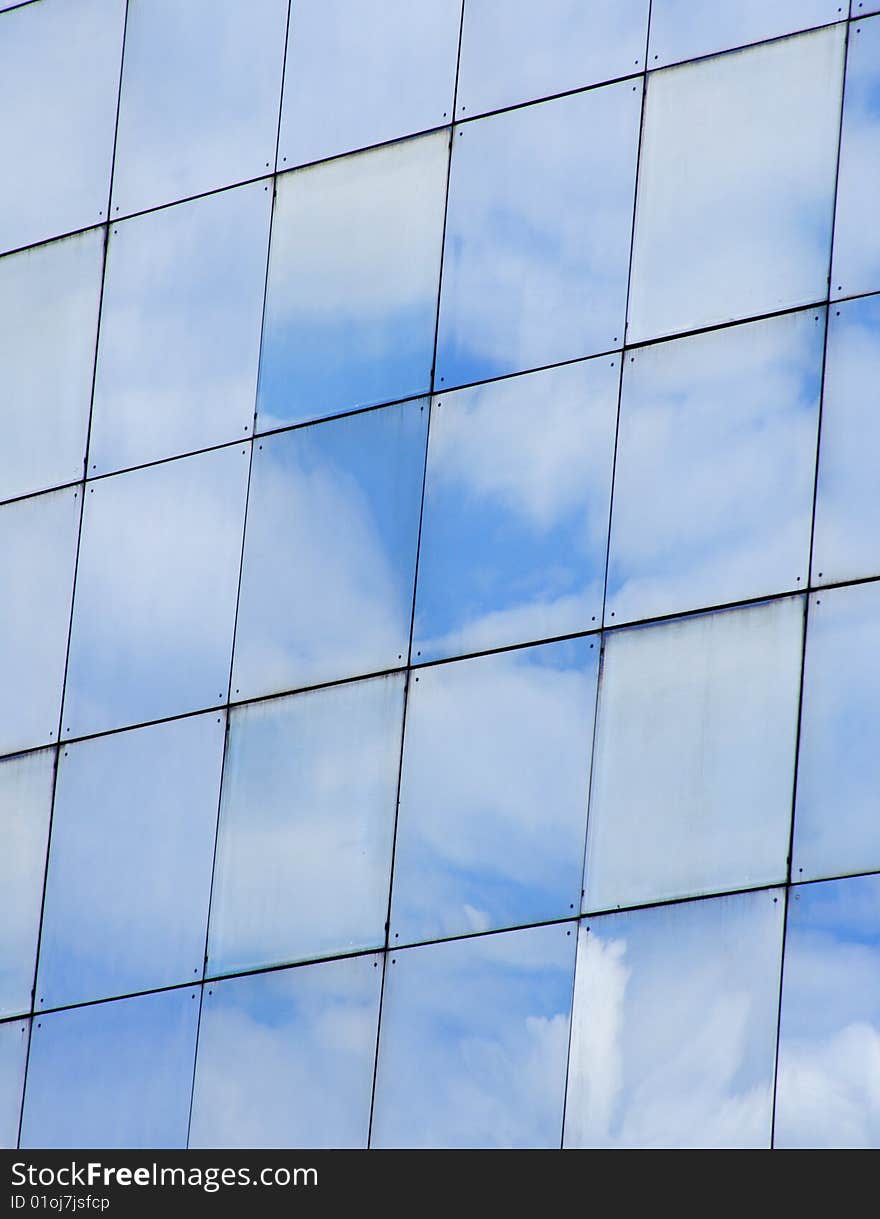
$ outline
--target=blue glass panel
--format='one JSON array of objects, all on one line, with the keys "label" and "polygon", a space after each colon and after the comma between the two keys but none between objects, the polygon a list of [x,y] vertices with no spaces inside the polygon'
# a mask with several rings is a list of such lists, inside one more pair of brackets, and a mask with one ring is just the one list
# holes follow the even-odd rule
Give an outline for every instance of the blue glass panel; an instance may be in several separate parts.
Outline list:
[{"label": "blue glass panel", "polygon": [[14,1149],[17,1145],[22,1093],[24,1082],[28,1040],[28,1021],[13,1021],[0,1024],[0,1149]]},{"label": "blue glass panel", "polygon": [[648,64],[651,68],[773,38],[840,20],[846,13],[840,0],[757,0],[713,0],[712,4],[696,3],[692,0],[651,0],[651,30]]}]

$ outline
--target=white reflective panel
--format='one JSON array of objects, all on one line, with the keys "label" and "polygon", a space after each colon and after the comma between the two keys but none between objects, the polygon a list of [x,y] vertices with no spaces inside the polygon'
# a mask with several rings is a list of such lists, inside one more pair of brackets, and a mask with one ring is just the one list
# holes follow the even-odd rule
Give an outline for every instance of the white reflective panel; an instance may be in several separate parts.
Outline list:
[{"label": "white reflective panel", "polygon": [[612,349],[622,341],[642,85],[625,82],[468,123],[455,128],[448,205],[435,386],[450,387]]},{"label": "white reflective panel", "polygon": [[647,0],[543,0],[539,5],[532,0],[465,0],[456,113],[457,119],[643,71],[649,5]]},{"label": "white reflective panel", "polygon": [[822,591],[811,598],[808,620],[804,694],[799,757],[793,864],[795,880],[880,870],[880,820],[877,794],[880,789],[880,638],[880,582]]},{"label": "white reflective panel", "polygon": [[288,174],[277,178],[258,400],[258,427],[263,430],[425,393],[429,388],[433,355],[449,136],[441,132]]},{"label": "white reflective panel", "polygon": [[560,1143],[575,944],[574,922],[399,950],[387,960],[371,1146],[396,1148],[558,1148]]},{"label": "white reflective panel", "polygon": [[451,120],[462,0],[345,0],[296,0],[291,7],[278,159],[278,168],[288,168],[443,125]]},{"label": "white reflective panel", "polygon": [[601,621],[620,361],[619,354],[444,394],[433,401],[420,548],[415,628],[415,653],[425,660],[594,629]]},{"label": "white reflective panel", "polygon": [[381,978],[381,959],[373,955],[215,982],[205,987],[194,1092],[190,1146],[194,1148],[365,1148],[368,1136]]},{"label": "white reflective panel", "polygon": [[833,582],[880,574],[880,498],[877,494],[877,472],[880,467],[880,415],[877,408],[877,387],[880,382],[880,295],[836,304],[830,309],[825,374],[812,568],[814,583]]},{"label": "white reflective panel", "polygon": [[110,1149],[183,1148],[186,1142],[198,1019],[198,990],[185,988],[44,1014],[34,1018],[24,1105],[21,1146],[31,1148],[106,1148]]},{"label": "white reflective panel", "polygon": [[655,68],[679,60],[686,60],[838,21],[847,16],[841,0],[753,0],[713,0],[712,4],[691,0],[652,0],[648,68]]},{"label": "white reflective panel", "polygon": [[268,437],[255,444],[235,648],[233,696],[242,699],[348,676],[377,672],[405,664],[408,647],[428,412],[424,404],[413,402]]},{"label": "white reflective panel", "polygon": [[648,86],[640,162],[628,334],[631,342],[807,303],[826,296],[842,81],[844,25],[837,26],[652,74]]},{"label": "white reflective panel", "polygon": [[106,216],[109,191],[126,0],[41,0],[5,14],[0,25],[0,126],[0,252],[100,223]]},{"label": "white reflective panel", "polygon": [[66,489],[0,506],[0,570],[3,574],[3,593],[0,597],[0,755],[56,740],[63,685],[80,514],[80,492]]},{"label": "white reflective panel", "polygon": [[395,856],[391,928],[393,942],[411,942],[566,917],[579,907],[599,647],[595,636],[426,668],[411,677]]},{"label": "white reflective panel", "polygon": [[89,483],[84,512],[65,699],[63,736],[77,736],[211,706],[226,701],[248,470],[249,445],[230,447]]},{"label": "white reflective panel", "polygon": [[403,708],[403,677],[399,676],[355,683],[235,709],[232,713],[225,771],[210,926],[208,970],[214,974],[382,946],[388,905]]},{"label": "white reflective panel", "polygon": [[112,203],[112,216],[122,215],[264,175],[273,168],[280,102],[287,0],[213,0],[130,0],[128,11]]},{"label": "white reflective panel", "polygon": [[798,597],[737,610],[714,613],[608,634],[603,662],[587,840],[584,910],[599,910],[785,880],[790,828],[803,628],[803,599]]},{"label": "white reflective panel", "polygon": [[796,887],[790,896],[785,949],[774,1146],[782,1148],[880,1148],[880,1090],[877,1083],[880,1058],[880,876],[868,876]]},{"label": "white reflective panel", "polygon": [[21,1103],[24,1081],[28,1039],[28,1024],[25,1020],[0,1024],[0,1149],[14,1150],[17,1145]]},{"label": "white reflective panel", "polygon": [[615,624],[807,587],[825,324],[824,309],[795,314],[646,347],[626,354],[621,402],[610,543],[606,624]]},{"label": "white reflective panel", "polygon": [[52,802],[55,750],[49,749],[3,760],[0,764],[0,957],[0,1017],[30,1011],[40,919],[49,824]]},{"label": "white reflective panel", "polygon": [[102,309],[101,328],[88,464],[90,474],[102,473],[216,445],[249,435],[253,423],[271,201],[268,187],[255,183],[118,223],[111,231]]},{"label": "white reflective panel", "polygon": [[190,981],[202,975],[224,737],[224,717],[212,713],[73,744],[62,748],[55,798],[35,1007],[54,1007]]},{"label": "white reflective panel", "polygon": [[103,263],[104,233],[100,229],[0,259],[0,435],[0,501],[71,482],[82,477],[89,413]]}]

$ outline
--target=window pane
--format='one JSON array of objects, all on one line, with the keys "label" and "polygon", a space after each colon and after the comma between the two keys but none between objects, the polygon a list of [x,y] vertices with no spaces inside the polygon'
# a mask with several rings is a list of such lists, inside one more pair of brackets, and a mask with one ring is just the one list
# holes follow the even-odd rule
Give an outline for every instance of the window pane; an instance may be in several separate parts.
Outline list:
[{"label": "window pane", "polygon": [[191,981],[202,974],[224,735],[224,718],[210,713],[67,746],[62,750],[56,791],[36,999],[38,1007],[51,1007]]},{"label": "window pane", "polygon": [[408,942],[565,917],[577,908],[580,890],[598,654],[595,640],[580,639],[423,669],[411,678],[395,857],[392,932],[393,941]]},{"label": "window pane", "polygon": [[648,0],[545,0],[539,5],[530,0],[466,0],[459,72],[457,117],[463,117],[575,89],[643,70],[644,64]]},{"label": "window pane", "polygon": [[54,748],[3,760],[0,764],[0,841],[4,845],[0,857],[0,1017],[30,1010],[40,918],[49,823],[51,810],[55,759]]},{"label": "window pane", "polygon": [[626,353],[615,474],[606,622],[629,621],[806,587],[808,567],[824,337],[824,309],[711,332]]},{"label": "window pane", "polygon": [[789,840],[802,642],[803,598],[791,598],[741,610],[720,612],[607,635],[600,695],[586,856],[585,909],[599,910],[784,880]]},{"label": "window pane", "polygon": [[405,664],[408,647],[428,412],[423,404],[414,402],[265,438],[255,448],[235,649],[233,694],[241,699],[343,677],[380,671]]},{"label": "window pane", "polygon": [[851,0],[850,11],[851,9],[851,16],[855,18],[867,13],[880,11],[880,4],[875,0]]},{"label": "window pane", "polygon": [[444,394],[433,401],[419,560],[415,647],[422,660],[590,630],[601,622],[610,492],[620,365],[619,354]]},{"label": "window pane", "polygon": [[232,447],[92,482],[86,496],[65,701],[64,736],[77,736],[206,707],[226,700],[248,467],[248,446]]},{"label": "window pane", "polygon": [[580,925],[566,1109],[565,1140],[566,1147],[619,1148],[768,1148],[770,1143],[784,900],[780,889],[592,918]]},{"label": "window pane", "polygon": [[840,20],[842,11],[839,0],[775,0],[769,4],[764,0],[717,0],[712,5],[695,3],[691,0],[653,0],[651,8],[651,30],[648,65],[654,67],[764,40]]},{"label": "window pane", "polygon": [[226,758],[209,946],[209,971],[214,974],[383,945],[385,937],[403,710],[403,677],[399,676],[352,684],[234,709]]},{"label": "window pane", "polygon": [[31,1148],[183,1148],[186,1141],[198,1017],[198,991],[185,988],[41,1015],[33,1024],[21,1144]]},{"label": "window pane", "polygon": [[0,188],[0,252],[100,223],[105,218],[109,189],[125,8],[124,0],[80,0],[75,4],[44,0],[5,14],[0,25],[0,114],[16,117],[0,126],[0,163],[4,167]]},{"label": "window pane", "polygon": [[102,309],[101,336],[90,439],[89,472],[101,473],[235,440],[250,433],[253,421],[271,199],[268,188],[258,183],[122,222],[112,228]]},{"label": "window pane", "polygon": [[462,0],[381,0],[298,0],[291,8],[279,150],[279,167],[292,167],[442,125],[451,119]]},{"label": "window pane", "polygon": [[843,55],[843,25],[654,74],[649,79],[640,165],[628,337],[635,341],[811,302],[825,296],[831,232]]},{"label": "window pane", "polygon": [[113,215],[123,215],[262,175],[273,168],[279,111],[287,0],[250,0],[245,7],[237,0],[152,0],[129,5],[113,189]]},{"label": "window pane", "polygon": [[83,235],[49,244],[0,260],[0,428],[4,437],[0,455],[0,499],[8,499],[82,478],[88,421],[103,260],[103,232],[95,229]]},{"label": "window pane", "polygon": [[263,430],[424,393],[429,389],[433,353],[448,147],[448,134],[440,133],[284,175],[277,180],[258,402],[258,425]]},{"label": "window pane", "polygon": [[0,570],[4,575],[4,588],[0,603],[0,671],[4,679],[0,691],[0,755],[56,740],[61,702],[81,501],[77,491],[67,490],[19,501],[0,507]]},{"label": "window pane", "polygon": [[206,987],[200,1029],[190,1146],[208,1148],[365,1148],[369,1125],[381,977],[380,957],[367,956],[222,981]]},{"label": "window pane", "polygon": [[615,348],[622,340],[641,97],[640,85],[621,83],[465,124],[455,129],[447,221],[437,363],[439,385],[449,387]]},{"label": "window pane", "polygon": [[0,1024],[0,1149],[15,1149],[17,1145],[21,1102],[24,1080],[28,1038],[28,1021],[16,1021]]},{"label": "window pane", "polygon": [[565,1066],[576,936],[571,923],[455,941],[399,951],[389,959],[383,1004],[372,1143],[375,1147],[470,1148],[534,1148],[559,1146],[565,1081]]}]

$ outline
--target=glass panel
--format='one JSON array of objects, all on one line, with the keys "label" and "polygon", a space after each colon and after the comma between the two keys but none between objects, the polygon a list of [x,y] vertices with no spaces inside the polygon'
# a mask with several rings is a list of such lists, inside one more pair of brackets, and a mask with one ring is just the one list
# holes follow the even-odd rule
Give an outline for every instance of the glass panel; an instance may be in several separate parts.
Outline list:
[{"label": "glass panel", "polygon": [[186,1141],[199,1009],[197,990],[184,988],[41,1015],[33,1024],[21,1142],[23,1148],[184,1148]]},{"label": "glass panel", "polygon": [[606,623],[635,620],[806,587],[807,581],[825,326],[824,309],[707,333],[626,353],[615,474]]},{"label": "glass panel", "polygon": [[273,169],[279,110],[287,0],[249,0],[246,6],[235,0],[152,0],[129,5],[113,189],[113,215],[122,215],[259,176]]},{"label": "glass panel", "polygon": [[224,717],[209,714],[100,738],[63,748],[59,764],[35,1006],[52,1007],[186,982],[202,975],[224,736]]},{"label": "glass panel", "polygon": [[774,1146],[785,1148],[880,1148],[880,1095],[876,1086],[878,1050],[880,1046],[880,877],[874,876],[796,887],[790,899],[786,938]]},{"label": "glass panel", "polygon": [[200,1029],[190,1146],[208,1148],[365,1148],[368,1136],[381,978],[380,957],[369,956],[232,979],[206,986]]},{"label": "glass panel", "polygon": [[249,446],[235,446],[93,482],[86,497],[72,628],[63,728],[64,736],[75,736],[160,718],[226,701],[247,480]]},{"label": "glass panel", "polygon": [[490,117],[455,128],[447,220],[437,360],[438,385],[454,386],[615,348],[622,340],[642,84],[622,83]]},{"label": "glass panel", "polygon": [[52,802],[55,761],[54,748],[0,761],[0,841],[4,845],[0,857],[0,1017],[30,1011],[41,910],[46,851]]},{"label": "glass panel", "polygon": [[0,191],[0,250],[8,250],[102,222],[105,217],[109,190],[126,0],[79,0],[75,5],[45,0],[13,10],[3,17],[0,38],[0,114],[16,117],[0,126],[0,163],[3,167],[3,185]]},{"label": "glass panel", "polygon": [[420,551],[415,631],[416,653],[424,660],[589,630],[601,622],[610,492],[620,366],[620,356],[578,363],[445,394],[433,401]]},{"label": "glass panel", "polygon": [[233,693],[242,698],[395,667],[407,661],[428,411],[416,402],[269,437],[255,446],[235,650]]},{"label": "glass panel", "polygon": [[880,583],[828,590],[811,598],[808,623],[804,698],[800,741],[794,849],[794,877],[802,879],[880,869],[880,820],[876,796],[880,786],[880,755],[877,748],[880,714]]},{"label": "glass panel", "polygon": [[594,918],[580,924],[565,1122],[565,1147],[606,1148],[767,1148],[770,1144],[784,901],[782,891],[758,892]]},{"label": "glass panel", "polygon": [[4,676],[0,696],[0,755],[56,740],[63,684],[80,513],[79,491],[65,490],[11,503],[0,508],[0,570],[4,575],[3,594],[0,598],[0,672]]},{"label": "glass panel", "polygon": [[649,67],[657,67],[679,60],[684,60],[838,21],[846,15],[839,0],[775,0],[769,4],[764,0],[718,0],[711,4],[696,3],[692,0],[653,0],[651,8],[651,30],[648,63]]},{"label": "glass panel", "polygon": [[372,1142],[374,1147],[469,1148],[559,1148],[575,943],[573,922],[402,950],[389,958],[383,1004]]},{"label": "glass panel", "polygon": [[597,910],[779,881],[785,879],[789,839],[802,646],[803,598],[790,598],[740,610],[710,614],[609,634],[605,644],[587,844],[584,909]]},{"label": "glass panel", "polygon": [[850,10],[851,16],[855,18],[867,13],[880,11],[880,4],[875,0],[851,0]]},{"label": "glass panel", "polygon": [[640,164],[628,336],[634,341],[808,303],[826,296],[838,135],[844,28],[839,26],[656,73],[649,78]]},{"label": "glass panel", "polygon": [[463,117],[575,89],[642,70],[647,28],[648,0],[545,0],[539,5],[530,0],[466,0],[464,11],[456,117]]},{"label": "glass panel", "polygon": [[258,425],[263,430],[423,393],[429,389],[433,353],[448,147],[448,135],[440,133],[288,174],[277,179],[258,401]]},{"label": "glass panel", "polygon": [[89,471],[101,473],[223,443],[249,434],[253,421],[271,200],[268,187],[258,183],[162,210],[114,226],[110,240],[102,310],[101,333],[90,440]]},{"label": "glass panel", "polygon": [[103,261],[103,232],[95,229],[83,235],[43,246],[0,260],[0,430],[4,439],[0,452],[0,499],[7,499],[82,479],[88,422]]},{"label": "glass panel", "polygon": [[451,116],[462,0],[423,0],[415,6],[411,0],[298,0],[292,5],[279,144],[279,168],[302,164],[448,123]]},{"label": "glass panel", "polygon": [[580,891],[599,643],[581,639],[424,669],[411,679],[395,858],[392,921],[393,940],[408,942],[564,917],[576,910]]},{"label": "glass panel", "polygon": [[352,684],[233,710],[226,761],[209,941],[209,971],[213,974],[383,945],[385,936],[403,710],[403,677],[399,676]]},{"label": "glass panel", "polygon": [[21,1102],[24,1080],[28,1039],[28,1021],[16,1021],[0,1024],[0,1149],[15,1149],[17,1145]]}]

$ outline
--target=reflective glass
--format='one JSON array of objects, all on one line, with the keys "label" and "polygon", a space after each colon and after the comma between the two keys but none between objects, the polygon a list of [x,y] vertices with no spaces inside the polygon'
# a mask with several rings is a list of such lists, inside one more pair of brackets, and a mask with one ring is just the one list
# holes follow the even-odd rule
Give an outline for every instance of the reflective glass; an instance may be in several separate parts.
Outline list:
[{"label": "reflective glass", "polygon": [[880,4],[875,0],[851,0],[850,7],[851,16],[856,17],[873,12],[880,12]]},{"label": "reflective glass", "polygon": [[60,752],[35,1006],[52,1007],[191,981],[202,974],[224,738],[224,718],[210,713],[69,745]]},{"label": "reflective glass", "polygon": [[102,309],[101,332],[90,440],[89,473],[103,473],[241,438],[250,433],[253,422],[271,200],[269,188],[258,182],[119,223],[111,231]]},{"label": "reflective glass", "polygon": [[451,117],[462,0],[349,0],[296,0],[291,9],[279,148],[279,169],[307,163],[448,123]]},{"label": "reflective glass", "polygon": [[80,514],[80,499],[78,491],[64,490],[0,506],[0,570],[3,574],[3,594],[0,598],[0,672],[3,678],[0,693],[0,755],[56,740],[63,685]]},{"label": "reflective glass", "polygon": [[622,341],[642,85],[626,82],[497,115],[455,128],[448,205],[435,386],[449,387],[612,349]]},{"label": "reflective glass", "polygon": [[880,1054],[880,876],[869,876],[796,887],[790,896],[785,949],[774,1146],[785,1148],[880,1148],[880,1090],[876,1084]]},{"label": "reflective glass", "polygon": [[186,988],[43,1014],[33,1022],[21,1141],[22,1147],[135,1149],[144,1148],[183,1148],[186,1142],[199,1006],[197,990]]},{"label": "reflective glass", "polygon": [[0,1149],[15,1149],[17,1145],[21,1102],[24,1080],[28,1038],[28,1024],[25,1020],[0,1024]]},{"label": "reflective glass", "polygon": [[227,980],[205,987],[194,1093],[190,1146],[208,1148],[364,1148],[368,1136],[381,978],[380,958],[366,956]]},{"label": "reflective glass", "polygon": [[876,219],[876,201],[880,196],[880,18],[857,23],[851,27],[847,56],[846,79],[834,242],[834,256],[831,290],[832,297],[880,290],[880,236]]},{"label": "reflective glass", "polygon": [[470,1148],[534,1148],[559,1146],[562,1116],[575,943],[574,924],[568,923],[400,950],[388,959],[383,1005],[372,1137],[373,1147]]},{"label": "reflective glass", "polygon": [[651,27],[648,64],[651,68],[781,36],[793,32],[835,22],[846,16],[840,0],[738,0],[714,0],[712,4],[696,3],[692,0],[653,0],[651,7]]},{"label": "reflective glass", "polygon": [[0,501],[77,480],[82,477],[88,423],[104,249],[103,230],[97,229],[85,234],[32,249],[0,260],[0,435]]},{"label": "reflective glass", "polygon": [[126,0],[43,0],[6,13],[0,28],[0,113],[7,118],[0,126],[0,252],[97,224],[105,219],[109,190]]},{"label": "reflective glass", "polygon": [[648,0],[544,0],[540,5],[531,0],[465,0],[456,117],[464,117],[563,92],[643,70],[648,12]]},{"label": "reflective glass", "polygon": [[287,0],[216,0],[142,0],[128,4],[128,11],[112,203],[113,215],[122,215],[263,175],[273,167],[280,101]]},{"label": "reflective glass", "polygon": [[233,695],[242,699],[337,678],[381,671],[407,662],[428,412],[423,403],[413,402],[268,437],[255,445],[235,649]]},{"label": "reflective glass", "polygon": [[433,401],[420,548],[414,646],[423,660],[589,630],[601,622],[608,521],[620,363],[619,354],[444,394]]},{"label": "reflective glass", "polygon": [[0,1017],[30,1011],[40,917],[56,753],[50,749],[7,759],[0,763],[0,943]]},{"label": "reflective glass", "polygon": [[258,424],[262,430],[424,393],[429,389],[433,354],[448,148],[448,134],[438,133],[284,175],[277,179],[258,400]]},{"label": "reflective glass", "polygon": [[781,890],[759,892],[591,918],[580,925],[566,1107],[564,1146],[602,1148],[767,1148],[770,1144],[784,901]]},{"label": "reflective glass", "polygon": [[804,696],[799,757],[793,865],[795,880],[880,869],[880,820],[877,794],[880,789],[880,754],[876,745],[880,735],[880,582],[822,591],[811,598],[808,622]]},{"label": "reflective glass", "polygon": [[877,405],[877,386],[880,382],[880,296],[839,303],[830,309],[825,371],[813,557],[813,579],[815,583],[833,582],[880,574],[880,499],[877,494],[877,472],[880,467],[880,416]]},{"label": "reflective glass", "polygon": [[214,974],[383,945],[387,914],[403,709],[403,677],[399,676],[349,684],[233,710],[225,766],[209,943],[209,972]]},{"label": "reflective glass", "polygon": [[713,613],[607,635],[600,692],[587,843],[584,909],[598,910],[785,880],[789,839],[802,646],[803,598],[791,598],[739,610]]},{"label": "reflective glass", "polygon": [[807,303],[824,297],[826,291],[836,166],[845,26],[837,26],[652,74],[648,85],[640,162],[628,334],[631,342]]},{"label": "reflective glass", "polygon": [[626,353],[616,461],[609,566],[606,625],[806,587],[807,581],[825,327],[824,309],[723,329]]},{"label": "reflective glass", "polygon": [[227,448],[91,482],[85,503],[64,710],[64,736],[82,735],[210,706],[226,700],[247,480],[249,445]]}]

